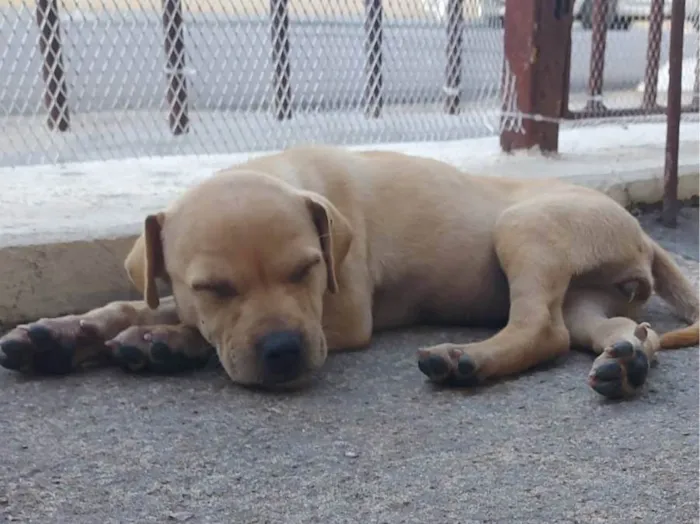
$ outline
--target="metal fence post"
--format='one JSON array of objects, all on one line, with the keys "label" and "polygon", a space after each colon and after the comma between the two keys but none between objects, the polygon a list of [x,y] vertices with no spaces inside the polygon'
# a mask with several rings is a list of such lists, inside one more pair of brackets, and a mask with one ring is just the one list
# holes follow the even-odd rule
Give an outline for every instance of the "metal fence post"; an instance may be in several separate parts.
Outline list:
[{"label": "metal fence post", "polygon": [[166,70],[167,86],[166,97],[169,109],[169,124],[171,132],[175,135],[179,135],[189,132],[189,123],[187,93],[187,85],[185,75],[185,50],[183,29],[182,6],[180,0],[163,0],[163,10],[162,21],[165,35],[164,44],[166,59]]},{"label": "metal fence post", "polygon": [[663,16],[664,0],[652,0],[649,23],[647,51],[643,99],[642,106],[646,109],[650,109],[657,106],[657,86],[659,70],[662,31],[663,27]]},{"label": "metal fence post", "polygon": [[605,111],[605,106],[603,102],[603,83],[608,22],[608,8],[609,0],[592,0],[592,26],[591,43],[590,68],[588,90],[589,99],[586,105],[586,110],[592,112]]},{"label": "metal fence post", "polygon": [[365,0],[365,68],[366,80],[364,98],[365,115],[370,118],[379,118],[383,107],[383,59],[382,52],[383,30],[383,11],[382,0]]},{"label": "metal fence post", "polygon": [[44,90],[44,103],[49,114],[47,121],[49,129],[54,130],[65,131],[69,129],[70,123],[69,107],[67,101],[67,88],[65,79],[60,28],[60,23],[57,0],[37,0],[36,9],[36,19],[39,29],[39,48],[43,59],[42,68],[42,74],[45,85]]},{"label": "metal fence post", "polygon": [[700,109],[700,31],[698,31],[698,41],[696,44],[696,59],[694,71],[694,76],[693,95],[691,103],[691,109],[696,112]]},{"label": "metal fence post", "polygon": [[273,102],[275,118],[279,120],[292,119],[292,98],[289,29],[289,19],[288,0],[270,0],[271,28],[273,72]]},{"label": "metal fence post", "polygon": [[455,114],[459,113],[460,97],[462,62],[463,32],[463,0],[448,0],[447,15],[447,32],[446,55],[447,60],[445,78],[445,85],[444,89],[446,97],[445,102],[445,111],[449,114]]},{"label": "metal fence post", "polygon": [[664,191],[661,221],[666,227],[675,227],[677,223],[678,201],[678,165],[682,86],[683,41],[685,17],[685,0],[672,0],[671,29],[669,48],[669,79],[667,109],[667,127],[664,178]]},{"label": "metal fence post", "polygon": [[[523,114],[522,129],[512,129],[505,127],[500,136],[501,149],[507,152],[516,149],[527,149],[537,145],[542,152],[556,152],[558,148],[559,120],[563,115],[568,99],[572,17],[570,5],[557,0],[506,0],[504,27],[504,49],[503,90],[504,96],[502,121],[509,118],[507,113],[515,110]],[[513,83],[512,93],[508,86]],[[509,96],[516,98],[509,101]]]}]

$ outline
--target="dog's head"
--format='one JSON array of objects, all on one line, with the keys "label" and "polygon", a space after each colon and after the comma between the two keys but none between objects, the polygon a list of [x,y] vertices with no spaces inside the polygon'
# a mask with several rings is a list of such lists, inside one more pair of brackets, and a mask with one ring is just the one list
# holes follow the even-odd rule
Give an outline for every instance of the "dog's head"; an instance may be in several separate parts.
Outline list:
[{"label": "dog's head", "polygon": [[171,286],[182,322],[197,327],[206,340],[214,346],[227,373],[236,383],[273,387],[301,383],[325,362],[327,348],[322,325],[323,295],[338,292],[337,272],[350,248],[352,233],[349,222],[329,201],[319,194],[301,191],[265,175],[251,172],[221,174],[188,191],[168,211],[146,217],[143,231],[126,260],[125,267],[132,282],[142,293],[151,309],[160,305],[155,281],[162,280]]}]

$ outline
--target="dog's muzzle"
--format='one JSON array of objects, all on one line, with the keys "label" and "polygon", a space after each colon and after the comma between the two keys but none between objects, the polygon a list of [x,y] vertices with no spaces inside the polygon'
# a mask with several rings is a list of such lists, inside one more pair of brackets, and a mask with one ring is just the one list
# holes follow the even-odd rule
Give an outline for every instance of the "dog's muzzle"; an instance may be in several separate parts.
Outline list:
[{"label": "dog's muzzle", "polygon": [[264,384],[274,385],[286,383],[299,378],[306,370],[304,346],[304,338],[300,332],[288,330],[267,333],[258,339],[255,345]]}]

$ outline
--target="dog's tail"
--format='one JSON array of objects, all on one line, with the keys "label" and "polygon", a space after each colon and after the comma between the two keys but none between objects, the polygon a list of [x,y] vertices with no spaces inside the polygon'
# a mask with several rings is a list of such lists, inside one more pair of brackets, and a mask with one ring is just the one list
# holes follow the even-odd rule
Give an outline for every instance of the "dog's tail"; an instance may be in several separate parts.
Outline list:
[{"label": "dog's tail", "polygon": [[655,292],[675,310],[690,326],[665,333],[660,338],[661,349],[675,349],[697,345],[700,338],[700,326],[699,322],[700,302],[698,291],[680,269],[668,252],[650,238],[653,248],[652,274],[655,281]]}]

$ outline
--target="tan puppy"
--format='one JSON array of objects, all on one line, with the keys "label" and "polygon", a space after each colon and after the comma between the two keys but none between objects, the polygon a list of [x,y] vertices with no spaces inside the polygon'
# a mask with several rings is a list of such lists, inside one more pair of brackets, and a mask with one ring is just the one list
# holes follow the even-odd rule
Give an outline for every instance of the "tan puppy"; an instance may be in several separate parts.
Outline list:
[{"label": "tan puppy", "polygon": [[[655,290],[688,322],[698,321],[698,295],[667,253],[651,240],[627,211],[602,193],[559,182],[473,177],[437,161],[393,153],[347,151],[336,148],[312,147],[292,149],[224,170],[190,190],[164,211],[146,218],[144,231],[126,261],[126,271],[147,302],[116,302],[85,314],[44,320],[14,329],[0,340],[0,364],[22,372],[63,373],[96,358],[109,358],[132,370],[174,371],[203,365],[215,351],[229,376],[237,383],[270,387],[297,386],[323,365],[329,351],[367,346],[374,331],[420,323],[472,325],[505,324],[504,328],[488,340],[467,345],[445,344],[417,351],[419,367],[433,382],[466,385],[521,372],[579,345],[598,354],[588,381],[602,396],[617,397],[632,394],[642,386],[658,349],[698,343],[698,324],[659,338],[648,324],[639,324],[632,319]],[[173,296],[159,300],[158,280],[170,286]]]}]

